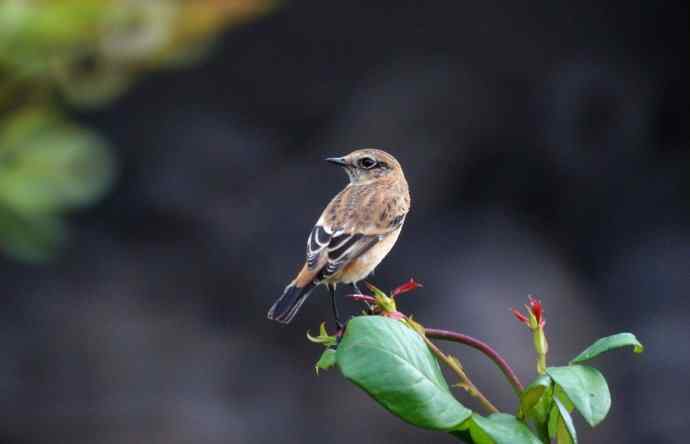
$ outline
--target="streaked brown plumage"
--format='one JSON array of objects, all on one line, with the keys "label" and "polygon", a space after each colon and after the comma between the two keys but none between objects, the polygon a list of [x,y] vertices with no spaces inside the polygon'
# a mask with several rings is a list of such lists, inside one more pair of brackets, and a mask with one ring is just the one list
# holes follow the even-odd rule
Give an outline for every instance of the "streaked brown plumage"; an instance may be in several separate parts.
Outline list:
[{"label": "streaked brown plumage", "polygon": [[[268,313],[268,318],[283,323],[290,322],[312,289],[321,284],[328,285],[333,299],[337,283],[351,284],[356,288],[356,283],[368,276],[389,252],[396,242],[410,207],[410,197],[407,183],[400,165],[394,157],[383,151],[375,149],[360,149],[344,157],[326,159],[344,167],[350,178],[350,183],[334,197],[325,209],[308,237],[306,262],[297,276],[285,289],[282,296],[274,303]],[[334,313],[339,324],[337,309],[333,300]]]}]

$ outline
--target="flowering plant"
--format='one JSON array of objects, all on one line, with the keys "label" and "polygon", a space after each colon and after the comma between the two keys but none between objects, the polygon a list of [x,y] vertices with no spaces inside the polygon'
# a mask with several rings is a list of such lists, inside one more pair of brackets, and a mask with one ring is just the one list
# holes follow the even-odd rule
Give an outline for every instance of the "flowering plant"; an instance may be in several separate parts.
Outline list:
[{"label": "flowering plant", "polygon": [[[469,444],[542,444],[554,442],[561,444],[577,443],[577,435],[571,414],[575,409],[590,426],[596,426],[605,418],[611,406],[611,397],[605,377],[596,368],[583,364],[604,352],[631,345],[636,353],[643,352],[643,345],[630,333],[621,333],[599,339],[564,366],[547,366],[548,344],[544,329],[546,324],[542,302],[530,296],[525,314],[512,308],[513,315],[531,331],[537,359],[535,379],[525,387],[505,359],[489,345],[475,338],[456,332],[426,328],[397,309],[396,297],[422,286],[411,280],[387,294],[372,285],[367,285],[373,295],[358,294],[350,297],[366,304],[365,312],[349,321],[344,331],[329,335],[323,323],[317,337],[308,335],[309,339],[326,347],[316,366],[316,372],[337,366],[343,376],[365,391],[387,410],[412,425],[450,434]],[[496,364],[512,387],[516,397],[515,415],[499,411],[471,380],[458,358],[442,351],[431,339],[453,341],[479,350]],[[440,363],[448,366],[460,380],[452,387],[459,387],[477,399],[488,415],[484,416],[465,407],[453,394],[441,371]]]}]

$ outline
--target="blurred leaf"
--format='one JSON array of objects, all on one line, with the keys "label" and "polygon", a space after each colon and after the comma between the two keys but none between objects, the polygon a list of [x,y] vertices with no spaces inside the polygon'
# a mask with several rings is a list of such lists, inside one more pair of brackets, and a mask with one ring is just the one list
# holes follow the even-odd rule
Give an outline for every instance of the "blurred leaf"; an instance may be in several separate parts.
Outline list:
[{"label": "blurred leaf", "polygon": [[144,2],[136,0],[122,0],[120,7],[113,9],[111,14],[106,17],[99,43],[99,48],[103,56],[114,63],[139,64],[153,59],[172,41],[172,36],[175,31],[175,21],[180,14],[182,2],[170,2],[166,1]]},{"label": "blurred leaf", "polygon": [[57,1],[42,1],[4,0],[0,5],[0,22],[2,26],[0,33],[5,37],[19,40],[48,42],[56,45],[68,42],[73,42],[83,36],[94,22],[110,12],[108,1],[61,0]]},{"label": "blurred leaf", "polygon": [[96,24],[110,10],[106,7],[109,2],[101,2],[74,0],[32,2],[20,0],[4,0],[0,5],[0,62],[16,69],[23,75],[45,75],[53,64],[63,62],[69,58],[70,53],[85,42],[93,40],[97,30]]},{"label": "blurred leaf", "polygon": [[21,216],[0,204],[0,250],[13,257],[28,262],[41,262],[50,259],[61,245],[65,238],[65,228],[60,218],[50,215],[41,215],[30,217]]},{"label": "blurred leaf", "polygon": [[0,126],[0,201],[19,212],[30,214],[54,212],[91,203],[100,197],[109,187],[113,174],[112,160],[103,140],[91,132],[62,121],[53,113],[44,109],[33,109],[16,114]]},{"label": "blurred leaf", "polygon": [[359,316],[349,322],[344,336],[337,350],[337,364],[344,376],[367,392],[384,407],[408,423],[428,429],[449,431],[457,427],[471,415],[471,411],[458,402],[453,396],[442,374],[438,363],[426,345],[418,334],[400,322],[379,316]]},{"label": "blurred leaf", "polygon": [[215,35],[225,28],[252,20],[273,10],[279,2],[272,0],[250,0],[226,2],[213,0],[157,1],[117,0],[65,0],[43,1],[5,0],[0,3],[0,67],[10,72],[13,77],[23,79],[29,78],[45,87],[57,83],[67,100],[76,105],[87,106],[99,106],[120,94],[130,85],[134,76],[140,72],[199,61],[211,44]]},{"label": "blurred leaf", "polygon": [[54,78],[64,97],[70,104],[80,107],[91,108],[100,107],[122,94],[133,83],[134,75],[123,66],[111,63],[95,54],[86,54],[82,57],[74,59],[73,63],[55,65],[53,70]]},{"label": "blurred leaf", "polygon": [[283,3],[281,0],[248,0],[229,2],[219,2],[215,0],[194,0],[182,2],[176,22],[173,26],[174,32],[170,46],[164,49],[161,55],[164,62],[169,65],[187,65],[195,62],[206,53],[213,44],[213,40],[208,38],[210,34],[250,22],[260,16],[271,13]]},{"label": "blurred leaf", "polygon": [[547,368],[547,372],[553,379],[563,390],[579,412],[591,426],[595,426],[605,418],[611,406],[611,400],[608,386],[602,374],[594,368],[582,365],[572,365],[574,366],[556,367],[551,367]]},{"label": "blurred leaf", "polygon": [[615,349],[627,346],[632,346],[635,353],[641,353],[645,350],[643,346],[632,333],[621,333],[606,337],[601,338],[591,345],[571,361],[570,364],[575,364],[590,360],[602,353]]}]

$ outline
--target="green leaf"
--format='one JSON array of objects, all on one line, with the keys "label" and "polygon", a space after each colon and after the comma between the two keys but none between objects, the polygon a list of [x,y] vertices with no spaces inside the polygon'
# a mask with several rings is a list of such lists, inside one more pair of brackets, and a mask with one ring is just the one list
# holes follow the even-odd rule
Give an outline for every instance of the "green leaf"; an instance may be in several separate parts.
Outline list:
[{"label": "green leaf", "polygon": [[601,373],[597,370],[591,367],[582,365],[572,365],[574,366],[556,367],[549,367],[546,371],[563,390],[579,412],[590,425],[594,426],[601,422],[606,416],[611,406],[610,393],[606,381]]},{"label": "green leaf", "polygon": [[315,365],[315,369],[317,376],[320,369],[327,370],[335,365],[336,365],[336,350],[330,348],[326,348],[322,354],[320,358]]},{"label": "green leaf", "polygon": [[558,425],[559,417],[558,409],[556,405],[552,403],[552,407],[549,412],[547,426],[548,435],[552,440],[556,437]]},{"label": "green leaf", "polygon": [[474,417],[480,415],[474,414],[469,418],[456,430],[451,432],[451,435],[457,437],[470,444],[495,444],[489,435],[474,421]]},{"label": "green leaf", "polygon": [[602,353],[615,349],[627,346],[632,346],[635,353],[641,353],[644,351],[644,347],[632,333],[620,333],[608,337],[600,338],[572,360],[570,362],[571,365],[583,362],[594,358]]},{"label": "green leaf", "polygon": [[559,400],[567,410],[568,412],[572,412],[574,405],[567,395],[559,385],[555,385],[553,395],[553,397]]},{"label": "green leaf", "polygon": [[511,415],[502,413],[494,413],[487,417],[483,417],[474,413],[469,421],[462,425],[463,430],[469,429],[472,440],[476,444],[541,444],[541,442],[530,430],[527,425]]},{"label": "green leaf", "polygon": [[558,424],[556,433],[557,444],[577,444],[577,438],[575,429],[572,418],[566,408],[558,399],[554,399],[555,406],[553,410],[557,410],[558,414]]},{"label": "green leaf", "polygon": [[552,386],[548,387],[545,391],[543,395],[539,400],[535,406],[527,413],[527,417],[534,420],[539,428],[543,430],[548,419],[549,413],[552,406],[552,402],[554,390],[553,383]]},{"label": "green leaf", "polygon": [[384,407],[403,420],[411,424],[428,429],[448,431],[456,428],[471,415],[471,411],[458,402],[453,396],[442,374],[438,363],[420,336],[401,322],[378,316],[359,316],[349,322],[344,336],[337,349],[336,362],[344,376],[364,390]]},{"label": "green leaf", "polygon": [[522,415],[528,415],[531,410],[535,407],[549,387],[551,386],[552,381],[550,377],[546,375],[540,375],[524,389],[520,396],[520,411]]}]

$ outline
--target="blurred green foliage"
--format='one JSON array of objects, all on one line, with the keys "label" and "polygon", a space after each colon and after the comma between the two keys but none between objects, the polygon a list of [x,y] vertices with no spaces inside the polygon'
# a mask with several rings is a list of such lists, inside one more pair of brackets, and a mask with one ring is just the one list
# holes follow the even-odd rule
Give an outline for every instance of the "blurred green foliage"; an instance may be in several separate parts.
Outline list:
[{"label": "blurred green foliage", "polygon": [[107,145],[97,134],[71,123],[60,117],[55,110],[33,106],[10,114],[0,122],[0,245],[15,256],[27,260],[36,260],[49,258],[64,237],[64,228],[59,216],[67,210],[88,204],[100,197],[108,189],[113,173],[113,164]]},{"label": "blurred green foliage", "polygon": [[69,210],[91,204],[106,193],[114,176],[114,159],[107,142],[93,131],[82,127],[69,119],[67,108],[85,108],[102,107],[124,92],[143,72],[196,62],[205,53],[216,34],[232,25],[245,22],[270,11],[276,4],[271,0],[1,0],[0,5],[0,250],[18,259],[29,261],[42,261],[53,256],[65,238],[64,216]]}]

